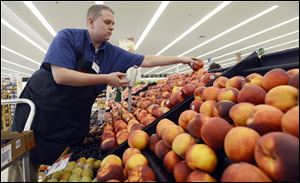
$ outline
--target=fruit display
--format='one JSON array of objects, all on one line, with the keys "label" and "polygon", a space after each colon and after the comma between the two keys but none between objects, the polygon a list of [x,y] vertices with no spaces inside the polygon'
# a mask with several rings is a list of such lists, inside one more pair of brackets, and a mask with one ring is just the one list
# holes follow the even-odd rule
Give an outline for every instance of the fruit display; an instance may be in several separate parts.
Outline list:
[{"label": "fruit display", "polygon": [[[239,72],[226,72],[219,77],[220,73],[209,73],[203,69],[196,70],[189,74],[177,74],[171,75],[163,81],[134,97],[133,113],[129,113],[124,105],[116,104],[108,114],[109,119],[103,130],[101,138],[101,152],[107,152],[101,157],[102,161],[101,165],[97,172],[95,181],[174,181],[178,182],[197,181],[215,182],[220,181],[262,181],[266,182],[275,181],[298,181],[299,177],[299,90],[294,83],[299,77],[299,68],[287,69],[269,68],[263,72],[244,74],[243,69],[248,69],[246,63],[244,67],[240,66]],[[168,109],[169,112],[159,113],[160,109]]]}]

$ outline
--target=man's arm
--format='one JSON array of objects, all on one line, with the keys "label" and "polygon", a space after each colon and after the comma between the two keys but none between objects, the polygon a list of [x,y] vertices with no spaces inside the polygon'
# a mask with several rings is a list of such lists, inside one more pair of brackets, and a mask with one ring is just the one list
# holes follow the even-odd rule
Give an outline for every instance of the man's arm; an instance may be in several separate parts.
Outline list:
[{"label": "man's arm", "polygon": [[143,63],[142,61],[141,67],[149,67],[162,66],[176,64],[183,63],[181,64],[186,64],[197,63],[197,61],[201,61],[200,59],[193,57],[184,57],[166,56],[156,56],[146,55],[144,58]]},{"label": "man's arm", "polygon": [[126,74],[117,72],[108,74],[89,74],[76,71],[54,65],[51,65],[51,66],[53,77],[56,83],[61,85],[74,86],[86,86],[102,84],[108,84],[112,86],[127,86],[128,82],[125,78]]}]

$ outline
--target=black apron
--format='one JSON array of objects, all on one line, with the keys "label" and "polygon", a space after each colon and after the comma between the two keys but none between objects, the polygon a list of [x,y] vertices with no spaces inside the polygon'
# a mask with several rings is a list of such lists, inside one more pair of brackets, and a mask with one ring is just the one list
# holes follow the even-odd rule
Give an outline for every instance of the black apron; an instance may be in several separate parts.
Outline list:
[{"label": "black apron", "polygon": [[[51,72],[50,66],[42,65],[42,67],[32,75],[20,96],[20,98],[26,98],[31,100],[36,106],[36,113],[32,125],[34,133],[36,144],[35,148],[30,153],[30,158],[33,163],[40,164],[46,164],[50,165],[54,163],[64,150],[67,147],[80,142],[88,134],[91,109],[94,102],[99,93],[97,86],[72,87],[72,86],[58,85],[55,81]],[[24,104],[18,104],[15,111],[15,115],[12,130],[15,131],[22,131],[24,127],[30,110],[28,105]],[[77,53],[76,60],[76,70],[87,73],[96,73],[91,68],[92,63],[83,59],[83,53]]]}]

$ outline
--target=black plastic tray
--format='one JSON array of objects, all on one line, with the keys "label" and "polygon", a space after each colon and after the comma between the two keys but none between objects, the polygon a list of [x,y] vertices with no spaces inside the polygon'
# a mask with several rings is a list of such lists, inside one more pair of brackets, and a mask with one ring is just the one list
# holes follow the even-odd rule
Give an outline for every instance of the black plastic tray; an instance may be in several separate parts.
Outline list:
[{"label": "black plastic tray", "polygon": [[[286,70],[294,68],[299,68],[299,50],[300,49],[296,48],[266,55],[259,57],[256,52],[254,52],[237,64],[226,70],[218,77],[223,76],[230,78],[238,75],[243,76],[247,76],[248,74],[256,72],[257,73],[264,74],[270,70],[274,68],[282,68]],[[181,103],[177,105],[171,109],[166,113],[144,128],[143,130],[149,134],[149,136],[156,133],[156,126],[160,120],[166,118],[178,124],[178,119],[180,115],[183,111],[188,110],[190,103],[194,100],[194,96],[190,96]],[[166,172],[163,166],[162,161],[157,158],[151,151],[147,149],[142,152],[146,157],[148,159],[149,163],[157,177],[157,181],[163,182],[167,182],[174,181],[173,176]],[[220,180],[223,171],[231,162],[225,155],[224,151],[217,151],[218,161],[219,161],[218,165],[216,169],[211,175],[218,180]],[[109,154],[115,154],[121,157],[124,151],[129,147],[127,141],[126,141],[114,149],[104,155],[105,156]],[[214,81],[212,81],[205,86],[212,86]],[[287,62],[283,65],[282,63],[283,58]]]}]

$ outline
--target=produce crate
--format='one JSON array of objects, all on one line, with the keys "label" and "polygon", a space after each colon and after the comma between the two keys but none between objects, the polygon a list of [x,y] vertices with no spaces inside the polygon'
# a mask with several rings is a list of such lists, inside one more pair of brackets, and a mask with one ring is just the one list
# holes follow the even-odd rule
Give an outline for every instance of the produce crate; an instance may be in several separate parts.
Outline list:
[{"label": "produce crate", "polygon": [[[237,64],[230,68],[225,70],[219,77],[222,76],[230,78],[238,75],[243,76],[256,72],[257,73],[264,74],[270,70],[276,68],[281,68],[287,70],[294,68],[299,68],[299,48],[295,48],[279,52],[264,55],[260,57],[254,52]],[[190,103],[194,100],[194,96],[190,96],[181,103],[177,105],[143,129],[149,136],[156,133],[156,126],[160,120],[166,118],[178,124],[178,118],[182,112],[189,109]],[[148,148],[141,152],[146,156],[146,157],[157,178],[157,181],[163,182],[167,182],[174,181],[173,176],[166,171],[162,163],[162,160],[158,159]],[[225,155],[224,150],[216,151],[218,159],[218,165],[215,171],[211,175],[218,180],[220,180],[223,171],[226,167],[232,163]],[[129,147],[127,141],[126,141],[117,147],[103,155],[103,158],[109,154],[114,154],[120,157],[122,157],[123,152]],[[205,86],[212,86],[214,81],[212,81]]]}]

